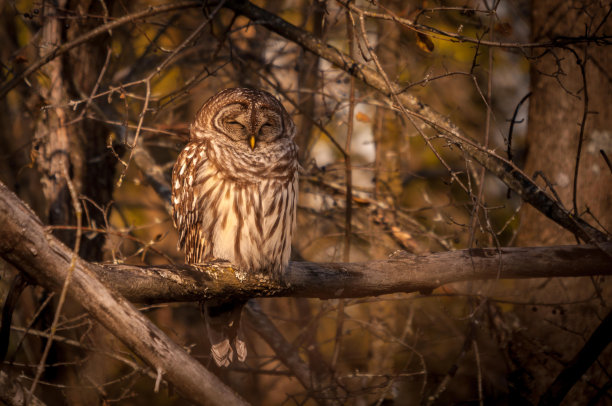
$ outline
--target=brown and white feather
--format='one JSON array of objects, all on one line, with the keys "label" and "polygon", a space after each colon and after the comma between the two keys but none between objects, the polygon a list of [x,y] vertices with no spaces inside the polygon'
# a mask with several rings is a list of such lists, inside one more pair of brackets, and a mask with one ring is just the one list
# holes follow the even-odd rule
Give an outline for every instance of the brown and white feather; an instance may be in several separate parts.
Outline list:
[{"label": "brown and white feather", "polygon": [[[278,276],[289,261],[292,234],[295,223],[298,186],[297,148],[293,140],[295,128],[284,108],[274,97],[265,92],[248,89],[230,89],[219,94],[205,104],[198,113],[191,130],[191,139],[179,156],[173,171],[172,197],[174,221],[179,233],[179,246],[184,249],[187,263],[199,263],[216,259],[228,260],[244,271],[263,272]],[[248,104],[247,115],[249,120],[260,120],[261,109],[278,116],[281,127],[280,136],[272,142],[259,142],[252,151],[246,140],[235,141],[225,136],[223,126],[217,122],[226,111],[238,102]]]}]

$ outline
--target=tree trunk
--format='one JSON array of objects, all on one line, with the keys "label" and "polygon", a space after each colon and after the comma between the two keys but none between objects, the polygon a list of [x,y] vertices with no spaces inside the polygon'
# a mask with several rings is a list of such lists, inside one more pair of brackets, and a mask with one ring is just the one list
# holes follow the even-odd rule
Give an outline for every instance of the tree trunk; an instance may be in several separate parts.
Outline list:
[{"label": "tree trunk", "polygon": [[[608,102],[611,89],[608,68],[612,63],[612,56],[607,48],[585,44],[564,48],[555,48],[536,54],[531,66],[531,90],[525,171],[530,176],[537,172],[542,173],[547,181],[539,176],[537,181],[542,187],[553,188],[565,209],[581,217],[596,227],[611,230],[612,222],[612,176],[601,152],[611,156],[612,105]],[[507,348],[509,358],[515,370],[510,376],[512,392],[522,394],[535,402],[563,371],[563,365],[573,359],[609,310],[606,306],[612,294],[611,283],[591,278],[575,278],[562,280],[526,281],[517,283],[516,289],[535,303],[568,303],[549,310],[537,306],[517,312],[522,332],[515,332]],[[562,2],[548,0],[532,2],[532,41],[540,41],[564,36],[601,35],[610,31],[609,19],[602,24],[608,10],[596,4],[586,6],[584,1]],[[578,238],[549,219],[530,206],[524,205],[517,242],[521,246],[575,243]],[[601,369],[594,365],[571,390],[566,397],[579,403],[586,403],[607,380]],[[599,357],[600,365],[610,365],[611,353],[609,349]],[[570,302],[579,302],[590,295],[600,299],[570,306]],[[576,162],[579,153],[578,177],[574,186]]]},{"label": "tree trunk", "polygon": [[[612,230],[612,173],[599,150],[612,157],[612,105],[609,99],[612,88],[608,67],[612,65],[612,55],[606,47],[595,47],[586,45],[572,47],[573,52],[557,48],[536,59],[531,68],[531,90],[527,143],[528,149],[525,171],[529,176],[540,170],[553,186],[566,209],[573,210],[574,176],[584,110],[589,109],[583,132],[576,192],[577,213],[594,225],[593,217],[584,214],[587,209],[608,230]],[[549,1],[534,1],[532,5],[532,20],[533,42],[563,36],[579,36],[585,34],[585,26],[591,36],[594,32],[606,15],[606,8],[593,6],[586,9],[580,6],[583,1],[562,3]],[[518,239],[519,245],[555,245],[575,242],[574,236],[529,206],[523,211],[520,232]],[[610,31],[611,25],[609,18],[596,34],[601,35]],[[580,64],[585,63],[586,85],[585,89]],[[588,95],[588,107],[584,100]]]}]

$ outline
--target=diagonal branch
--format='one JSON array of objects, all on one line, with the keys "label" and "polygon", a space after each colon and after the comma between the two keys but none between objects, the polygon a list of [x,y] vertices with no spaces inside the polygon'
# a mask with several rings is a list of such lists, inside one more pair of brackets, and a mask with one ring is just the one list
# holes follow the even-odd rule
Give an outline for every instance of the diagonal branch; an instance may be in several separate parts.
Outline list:
[{"label": "diagonal branch", "polygon": [[280,360],[293,372],[295,376],[300,382],[320,404],[331,405],[337,405],[342,404],[336,388],[332,385],[326,385],[323,378],[313,370],[300,358],[299,354],[296,350],[283,336],[273,323],[262,310],[257,302],[251,301],[246,307],[247,314],[249,315],[249,322],[253,325],[256,330],[274,351]]},{"label": "diagonal branch", "polygon": [[609,331],[612,331],[612,311],[604,319],[591,336],[582,348],[556,378],[546,391],[540,398],[538,406],[559,405],[570,390],[576,383],[587,371],[609,344],[612,340],[612,336]]},{"label": "diagonal branch", "polygon": [[0,99],[6,96],[7,93],[31,74],[41,67],[72,49],[85,43],[103,34],[107,33],[111,30],[122,25],[136,21],[140,19],[175,10],[189,8],[193,8],[201,6],[201,2],[197,1],[183,1],[185,2],[170,3],[154,7],[149,7],[145,10],[130,14],[99,26],[85,34],[54,48],[22,72],[18,74],[11,80],[2,84],[0,88]]},{"label": "diagonal branch", "polygon": [[[182,394],[198,404],[247,404],[242,398],[183,350],[120,295],[104,286],[94,275],[102,267],[77,258],[75,262],[72,278],[68,291],[70,297],[82,305],[84,309],[125,344],[131,350],[156,370],[161,371],[165,376]],[[27,206],[0,182],[0,256],[41,285],[56,292],[60,290],[70,267],[72,251],[58,240],[46,232],[41,222]]]},{"label": "diagonal branch", "polygon": [[387,96],[397,96],[402,105],[409,109],[408,113],[430,125],[461,148],[481,165],[494,174],[525,201],[554,221],[587,242],[592,243],[607,241],[608,237],[603,233],[570,213],[511,162],[484,148],[468,138],[454,123],[422,102],[416,97],[407,93],[401,93],[399,84],[391,82],[389,87],[381,74],[365,64],[356,61],[335,47],[320,40],[311,34],[291,24],[278,16],[263,9],[246,0],[231,0],[226,3],[226,7],[249,18],[285,38],[321,57]]},{"label": "diagonal branch", "polygon": [[26,405],[26,397],[28,393],[27,390],[21,381],[20,377],[12,376],[4,371],[0,371],[0,400],[8,406],[23,406],[27,405],[32,406],[46,406],[43,402],[35,396],[31,396],[28,403]]}]

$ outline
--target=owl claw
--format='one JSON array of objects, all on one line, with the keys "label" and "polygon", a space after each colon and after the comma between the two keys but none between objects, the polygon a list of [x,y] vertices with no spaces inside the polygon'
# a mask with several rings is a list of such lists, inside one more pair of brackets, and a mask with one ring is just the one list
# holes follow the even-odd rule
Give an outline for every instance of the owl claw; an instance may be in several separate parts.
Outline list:
[{"label": "owl claw", "polygon": [[244,362],[246,358],[247,354],[247,349],[245,341],[237,337],[235,340],[235,347],[238,361],[240,362]]},{"label": "owl claw", "polygon": [[[227,338],[222,341],[211,346],[211,353],[214,359],[216,364],[220,367],[228,367],[233,359],[233,351],[228,339]],[[246,356],[246,350],[244,355]]]}]

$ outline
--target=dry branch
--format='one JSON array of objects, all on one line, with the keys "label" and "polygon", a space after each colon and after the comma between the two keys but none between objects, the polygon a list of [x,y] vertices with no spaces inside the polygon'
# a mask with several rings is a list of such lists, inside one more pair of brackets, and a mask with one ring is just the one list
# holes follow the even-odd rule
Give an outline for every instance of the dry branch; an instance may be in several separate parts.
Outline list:
[{"label": "dry branch", "polygon": [[548,277],[570,277],[612,274],[612,261],[609,256],[612,251],[612,243],[602,243],[605,253],[598,247],[585,245],[580,246],[528,247],[513,248],[460,250],[421,256],[405,256],[376,261],[345,263],[326,263],[292,262],[284,275],[284,285],[256,275],[244,274],[237,271],[228,263],[209,263],[197,267],[185,266],[153,266],[111,265],[97,266],[99,278],[130,300],[138,302],[160,302],[193,301],[211,298],[244,298],[266,296],[312,297],[321,299],[366,297],[401,292],[429,291],[445,284],[463,281],[493,279],[516,279]]},{"label": "dry branch", "polygon": [[337,388],[333,385],[325,384],[325,379],[318,374],[303,361],[298,352],[284,337],[256,302],[252,301],[246,307],[247,314],[249,315],[249,321],[255,329],[274,351],[281,362],[283,362],[292,372],[302,385],[320,404],[329,405],[337,405],[342,404],[337,393]]},{"label": "dry branch", "polygon": [[430,125],[454,143],[489,171],[496,175],[525,201],[557,223],[585,241],[591,243],[607,241],[608,237],[603,233],[569,212],[511,162],[484,148],[471,140],[447,118],[420,101],[417,97],[401,91],[401,87],[396,83],[388,83],[380,73],[366,65],[355,60],[330,44],[324,42],[307,32],[291,24],[278,16],[263,9],[246,0],[232,0],[225,3],[227,7],[306,49],[331,63],[387,96],[396,96],[403,106],[408,109],[410,114]]},{"label": "dry branch", "polygon": [[[174,384],[177,389],[186,397],[199,404],[246,404],[246,402],[175,343],[120,295],[104,286],[94,275],[102,266],[89,263],[79,258],[76,262],[68,292],[71,298],[82,305],[85,310],[118,338],[129,348],[156,370],[161,371],[166,379]],[[72,251],[45,230],[43,225],[31,210],[0,182],[0,256],[41,285],[54,291],[59,291],[66,277],[71,261]]]},{"label": "dry branch", "polygon": [[[598,246],[519,247],[463,250],[444,252],[423,256],[413,256],[402,253],[386,260],[348,263],[326,263],[292,262],[286,272],[283,284],[262,276],[240,272],[224,261],[196,266],[140,266],[120,264],[94,264],[78,260],[78,277],[71,288],[72,296],[113,332],[126,319],[116,320],[108,314],[98,314],[101,306],[118,306],[139,320],[143,317],[132,308],[126,311],[124,299],[105,290],[106,295],[96,292],[98,300],[86,294],[93,285],[100,287],[93,275],[129,300],[137,302],[163,302],[194,301],[212,298],[243,298],[267,296],[283,296],[329,298],[340,298],[373,296],[398,292],[428,291],[444,284],[468,280],[533,278],[542,277],[570,277],[612,274],[612,243],[603,243]],[[48,235],[35,215],[4,185],[0,184],[0,255],[43,285],[54,290],[60,289],[72,252],[52,236]],[[141,357],[150,349],[142,349]],[[124,337],[128,342],[134,337]],[[148,324],[143,329],[153,328]]]},{"label": "dry branch", "polygon": [[4,83],[0,87],[0,99],[6,96],[8,92],[41,67],[72,49],[85,43],[99,36],[107,33],[111,30],[122,25],[140,20],[140,19],[175,10],[199,7],[202,2],[194,1],[171,3],[155,7],[149,7],[145,10],[129,14],[105,24],[101,25],[90,31],[88,33],[56,47],[47,53],[42,57],[12,79]]},{"label": "dry branch", "polygon": [[612,313],[610,311],[582,348],[556,378],[539,400],[538,406],[556,405],[560,404],[570,390],[576,383],[587,371],[609,344],[612,340],[612,336],[609,331],[612,331]]}]

